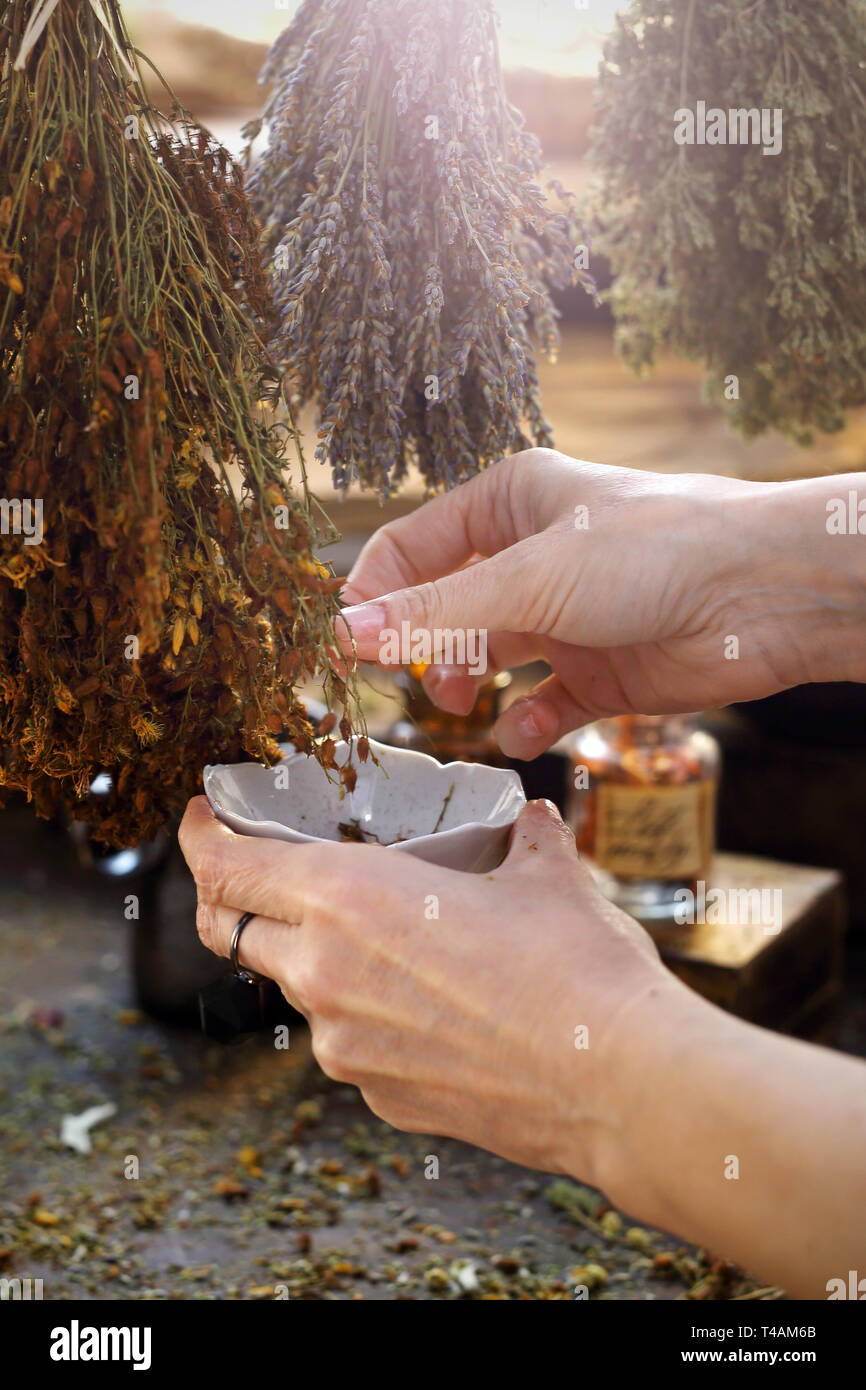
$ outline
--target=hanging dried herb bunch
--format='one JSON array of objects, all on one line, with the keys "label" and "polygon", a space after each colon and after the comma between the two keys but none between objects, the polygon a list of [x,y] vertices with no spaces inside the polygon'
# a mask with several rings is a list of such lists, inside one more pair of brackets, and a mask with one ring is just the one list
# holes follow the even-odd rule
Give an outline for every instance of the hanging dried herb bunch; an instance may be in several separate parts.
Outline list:
[{"label": "hanging dried herb bunch", "polygon": [[316,401],[320,418],[319,460],[330,462],[338,487],[356,479],[387,494],[415,462],[430,489],[451,486],[508,452],[553,441],[539,402],[532,338],[553,356],[557,343],[556,315],[548,289],[579,281],[593,289],[586,265],[586,237],[570,197],[556,184],[559,208],[552,207],[538,185],[541,149],[505,97],[491,0],[304,0],[293,22],[273,46],[261,79],[274,85],[262,119],[246,129],[252,139],[266,123],[269,141],[247,184],[262,221],[280,322],[273,346],[299,399]]},{"label": "hanging dried herb bunch", "polygon": [[[328,698],[345,711],[346,686],[330,663],[336,581],[312,553],[317,536],[305,493],[293,495],[285,471],[296,433],[261,407],[275,398],[277,376],[252,320],[267,302],[255,227],[238,170],[211,136],[182,122],[169,127],[149,106],[115,0],[42,0],[0,6],[0,646],[0,786],[24,790],[46,815],[59,804],[92,823],[96,837],[114,846],[147,838],[196,791],[205,762],[248,755],[272,762],[280,732],[311,750],[312,732],[292,688],[303,672],[323,671]],[[98,772],[109,772],[114,788],[108,799],[88,794]],[[316,750],[332,764],[333,743]]]},{"label": "hanging dried herb bunch", "polygon": [[[832,430],[842,426],[846,408],[866,402],[866,34],[865,0],[801,4],[780,0],[633,0],[607,43],[600,78],[595,153],[599,168],[598,246],[610,257],[615,278],[611,298],[621,353],[636,369],[650,365],[662,346],[703,361],[708,369],[707,396],[723,404],[734,424],[748,436],[773,427],[806,442],[812,429]],[[732,133],[730,112],[749,113],[749,143],[742,143],[740,115]],[[694,143],[685,143],[689,132],[686,110],[695,116]]]}]

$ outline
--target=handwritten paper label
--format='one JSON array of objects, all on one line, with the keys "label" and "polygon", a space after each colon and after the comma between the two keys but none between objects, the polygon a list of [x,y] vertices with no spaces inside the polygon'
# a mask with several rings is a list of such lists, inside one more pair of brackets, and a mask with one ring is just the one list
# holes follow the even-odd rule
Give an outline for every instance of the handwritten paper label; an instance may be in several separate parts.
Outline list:
[{"label": "handwritten paper label", "polygon": [[712,780],[691,782],[684,785],[637,787],[605,783],[598,787],[597,863],[619,878],[642,878],[658,880],[690,880],[701,876],[707,869],[712,856],[714,837],[713,817],[715,788]]}]

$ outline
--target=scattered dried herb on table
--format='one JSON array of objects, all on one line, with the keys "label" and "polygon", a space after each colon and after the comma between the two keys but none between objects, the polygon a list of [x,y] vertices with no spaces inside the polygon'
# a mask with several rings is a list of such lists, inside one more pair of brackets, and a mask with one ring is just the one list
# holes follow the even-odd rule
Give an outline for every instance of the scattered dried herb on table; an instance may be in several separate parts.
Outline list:
[{"label": "scattered dried herb on table", "polygon": [[[201,768],[208,760],[277,757],[275,736],[285,734],[309,752],[313,733],[292,688],[303,672],[322,671],[327,698],[342,710],[341,733],[349,736],[345,684],[330,662],[337,582],[312,553],[318,536],[306,492],[293,494],[286,474],[291,451],[304,471],[291,417],[280,422],[262,406],[276,404],[280,380],[261,341],[267,298],[255,226],[237,169],[214,139],[179,118],[170,126],[149,107],[117,3],[52,0],[43,33],[31,44],[35,3],[0,5],[0,492],[9,505],[0,536],[0,787],[25,791],[44,815],[63,804],[109,844],[134,843],[150,835],[198,789]],[[28,524],[27,502],[43,506],[41,544],[30,544],[16,521]],[[95,799],[88,790],[100,770],[112,777],[112,795]],[[316,750],[332,766],[333,739]]]},{"label": "scattered dried herb on table", "polygon": [[300,401],[316,401],[320,419],[319,460],[330,463],[338,488],[357,480],[387,495],[416,463],[430,489],[452,486],[508,452],[553,442],[539,402],[532,338],[553,356],[557,343],[556,314],[548,289],[578,281],[591,291],[585,233],[568,194],[555,183],[560,208],[552,208],[536,182],[542,166],[540,147],[504,94],[491,0],[305,0],[289,28],[275,41],[262,76],[274,86],[262,119],[246,128],[251,139],[267,125],[268,146],[251,171],[248,187],[262,221],[279,323],[273,346]]}]

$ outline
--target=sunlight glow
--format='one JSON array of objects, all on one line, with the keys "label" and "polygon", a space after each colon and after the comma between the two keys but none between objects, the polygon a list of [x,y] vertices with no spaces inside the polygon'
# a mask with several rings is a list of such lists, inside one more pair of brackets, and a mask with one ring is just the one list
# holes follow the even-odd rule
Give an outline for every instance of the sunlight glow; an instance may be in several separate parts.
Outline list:
[{"label": "sunlight glow", "polygon": [[[625,0],[497,0],[496,9],[500,19],[500,40],[504,67],[529,67],[558,74],[589,75],[595,72],[604,36],[611,27],[616,11],[625,8]],[[254,0],[241,4],[238,0],[124,0],[123,6],[145,42],[148,13],[188,23],[204,25],[250,41],[270,43],[287,24],[300,1]]]}]

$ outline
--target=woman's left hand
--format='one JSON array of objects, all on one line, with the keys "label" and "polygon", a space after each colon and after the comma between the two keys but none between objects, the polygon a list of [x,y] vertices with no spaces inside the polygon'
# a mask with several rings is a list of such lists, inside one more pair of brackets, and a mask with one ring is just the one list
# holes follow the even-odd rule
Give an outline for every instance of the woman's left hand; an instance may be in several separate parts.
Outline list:
[{"label": "woman's left hand", "polygon": [[371,1110],[399,1129],[459,1137],[536,1168],[577,1174],[589,1182],[596,1176],[599,1139],[616,1127],[617,1072],[613,1035],[635,1002],[675,987],[643,930],[600,896],[577,855],[572,835],[549,802],[530,803],[515,825],[508,857],[493,873],[477,875],[440,868],[403,853],[368,845],[314,843],[303,846],[237,835],[217,820],[203,796],[189,803],[179,840],[198,887],[198,929],[204,944],[227,957],[233,929],[242,912],[256,913],[240,939],[242,965],[277,981],[286,997],[310,1022],[314,1054],[330,1077],[359,1086]]}]

